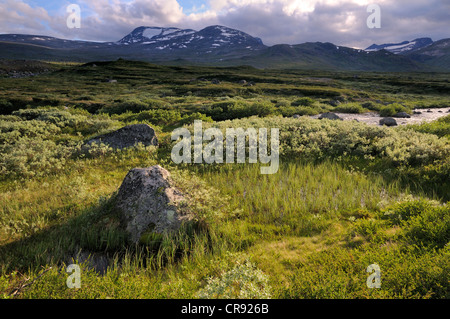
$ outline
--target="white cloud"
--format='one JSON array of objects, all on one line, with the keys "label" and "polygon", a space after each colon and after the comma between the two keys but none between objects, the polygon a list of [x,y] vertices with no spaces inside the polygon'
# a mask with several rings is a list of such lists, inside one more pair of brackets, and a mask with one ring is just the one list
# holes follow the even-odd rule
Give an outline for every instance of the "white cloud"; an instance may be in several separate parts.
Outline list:
[{"label": "white cloud", "polygon": [[[395,42],[429,35],[435,40],[449,36],[450,22],[450,2],[439,0],[253,0],[209,0],[209,10],[195,11],[184,11],[176,0],[78,0],[82,8],[82,28],[78,30],[68,29],[65,22],[66,17],[64,8],[52,17],[44,8],[34,8],[22,1],[3,0],[4,5],[0,6],[0,29],[2,33],[23,33],[46,34],[68,38],[80,38],[88,40],[111,41],[120,39],[136,27],[143,25],[200,29],[213,24],[219,24],[238,29],[261,38],[268,45],[280,43],[296,44],[311,41],[332,42],[337,44],[363,48],[373,43]],[[366,25],[367,13],[366,8],[369,3],[378,3],[382,11],[382,29],[368,29]]]}]

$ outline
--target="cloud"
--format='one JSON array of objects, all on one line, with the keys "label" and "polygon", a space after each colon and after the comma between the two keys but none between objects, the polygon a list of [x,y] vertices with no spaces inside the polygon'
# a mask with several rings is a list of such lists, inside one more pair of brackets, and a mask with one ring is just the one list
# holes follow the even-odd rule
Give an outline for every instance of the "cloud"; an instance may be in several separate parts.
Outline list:
[{"label": "cloud", "polygon": [[[1,33],[19,33],[46,34],[60,37],[102,41],[117,41],[138,26],[156,26],[200,29],[213,24],[219,24],[238,29],[263,39],[264,43],[271,45],[280,43],[295,44],[314,41],[329,42],[341,45],[363,48],[373,43],[397,42],[427,36],[436,40],[447,37],[450,26],[450,2],[439,0],[252,0],[209,0],[205,10],[198,11],[183,7],[175,0],[77,0],[82,8],[82,29],[68,29],[66,25],[67,14],[64,8],[71,2],[61,2],[61,9],[50,15],[45,7],[33,7],[22,1],[3,0],[4,5],[0,7],[1,20],[0,29]],[[365,23],[369,14],[366,9],[370,3],[377,3],[381,6],[382,29],[369,29]]]}]

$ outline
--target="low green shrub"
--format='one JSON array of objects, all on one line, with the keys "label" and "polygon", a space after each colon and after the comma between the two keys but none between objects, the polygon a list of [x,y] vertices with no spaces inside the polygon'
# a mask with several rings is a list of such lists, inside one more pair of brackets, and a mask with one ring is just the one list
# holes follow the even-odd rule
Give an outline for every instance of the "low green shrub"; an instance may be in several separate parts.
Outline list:
[{"label": "low green shrub", "polygon": [[408,127],[413,129],[414,130],[419,132],[428,133],[436,135],[440,137],[445,137],[449,139],[450,139],[450,115],[448,115],[437,120],[429,123],[427,123],[416,125],[408,125]]},{"label": "low green shrub", "polygon": [[271,295],[270,288],[268,283],[269,279],[262,271],[258,269],[250,262],[247,262],[243,264],[239,264],[231,270],[222,274],[219,278],[209,278],[208,281],[207,286],[198,292],[198,297],[202,299],[270,299]]},{"label": "low green shrub", "polygon": [[315,100],[309,97],[304,97],[297,99],[291,103],[291,106],[312,106],[315,102]]},{"label": "low green shrub", "polygon": [[404,106],[397,103],[392,103],[394,104],[391,104],[381,107],[379,112],[380,116],[385,117],[390,117],[395,115],[400,112],[412,113],[410,112],[412,111],[408,108]]},{"label": "low green shrub", "polygon": [[341,104],[335,108],[336,113],[337,112],[346,113],[360,114],[361,113],[367,112],[367,109],[366,109],[358,103],[344,103],[346,104]]}]

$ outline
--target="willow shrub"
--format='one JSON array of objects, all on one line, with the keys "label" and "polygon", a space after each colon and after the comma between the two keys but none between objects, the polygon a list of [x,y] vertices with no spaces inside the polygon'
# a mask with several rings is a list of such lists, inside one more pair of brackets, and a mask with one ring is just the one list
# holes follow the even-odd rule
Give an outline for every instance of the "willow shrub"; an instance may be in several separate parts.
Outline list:
[{"label": "willow shrub", "polygon": [[256,117],[241,119],[216,123],[203,123],[203,128],[216,127],[225,132],[227,128],[268,128],[280,128],[280,157],[286,157],[312,159],[323,159],[331,157],[348,156],[358,156],[368,159],[380,158],[395,166],[406,165],[426,165],[448,160],[450,153],[450,142],[434,135],[417,132],[411,129],[397,129],[373,126],[358,122],[344,121],[317,120],[305,117],[298,119],[275,117],[260,118]]}]

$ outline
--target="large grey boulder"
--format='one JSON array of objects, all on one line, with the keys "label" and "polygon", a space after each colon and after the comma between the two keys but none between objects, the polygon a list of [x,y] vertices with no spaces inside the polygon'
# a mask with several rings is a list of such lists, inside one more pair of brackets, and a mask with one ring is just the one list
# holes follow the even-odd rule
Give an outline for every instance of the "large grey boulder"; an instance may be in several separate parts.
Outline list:
[{"label": "large grey boulder", "polygon": [[385,126],[389,126],[389,127],[393,126],[397,126],[398,125],[396,120],[395,119],[390,117],[385,117],[387,118],[382,118],[379,123],[381,124],[379,125]]},{"label": "large grey boulder", "polygon": [[116,199],[115,205],[116,211],[120,214],[124,227],[133,243],[144,242],[155,234],[161,234],[177,231],[183,223],[192,220],[193,215],[189,210],[185,196],[176,188],[174,187],[168,171],[160,166],[156,165],[148,168],[135,168],[129,171],[119,189]]},{"label": "large grey boulder", "polygon": [[106,134],[98,136],[88,141],[86,144],[90,145],[94,143],[98,144],[103,143],[115,149],[122,149],[135,146],[136,144],[141,143],[145,146],[158,146],[158,141],[155,132],[149,125],[145,124],[137,124],[133,125],[126,126],[116,131]]},{"label": "large grey boulder", "polygon": [[343,120],[343,119],[334,113],[328,112],[326,113],[324,113],[319,116],[319,119],[323,119],[336,120]]}]

